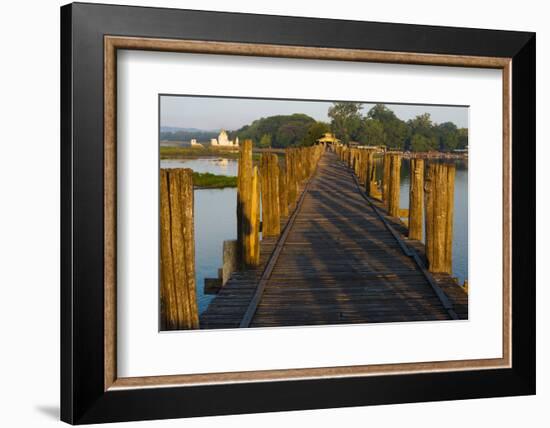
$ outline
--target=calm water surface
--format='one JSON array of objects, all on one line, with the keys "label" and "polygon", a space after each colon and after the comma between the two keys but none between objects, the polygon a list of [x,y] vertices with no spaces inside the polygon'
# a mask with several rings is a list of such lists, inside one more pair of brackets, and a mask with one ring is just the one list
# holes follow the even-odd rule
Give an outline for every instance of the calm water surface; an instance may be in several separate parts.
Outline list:
[{"label": "calm water surface", "polygon": [[[204,295],[204,278],[218,276],[218,270],[222,265],[222,246],[224,240],[236,239],[236,187],[225,189],[195,189],[195,245],[197,294],[200,314],[206,309],[215,296]],[[455,210],[453,236],[453,276],[458,277],[461,283],[468,278],[468,178],[467,163],[458,160],[455,181]],[[224,159],[202,158],[199,159],[161,160],[161,168],[190,168],[197,172],[206,172],[231,176],[236,176],[238,163],[235,159]],[[410,181],[409,176],[409,161],[404,159],[401,170],[400,204],[402,208],[409,208],[408,194]]]},{"label": "calm water surface", "polygon": [[[223,255],[223,241],[237,238],[236,208],[236,188],[226,188],[224,189],[198,189],[194,190],[195,243],[196,281],[199,312],[201,313],[206,309],[215,296],[204,294],[204,278],[214,278],[218,276],[218,269],[222,267]],[[237,160],[231,159],[223,159],[205,158],[203,159],[161,160],[161,168],[190,168],[197,172],[203,173],[208,172],[221,175],[236,176],[238,164]]]}]

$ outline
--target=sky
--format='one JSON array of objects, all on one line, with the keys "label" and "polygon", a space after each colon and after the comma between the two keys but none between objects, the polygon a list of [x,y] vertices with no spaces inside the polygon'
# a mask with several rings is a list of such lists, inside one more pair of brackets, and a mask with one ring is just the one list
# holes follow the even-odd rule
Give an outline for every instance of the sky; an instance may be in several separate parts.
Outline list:
[{"label": "sky", "polygon": [[[205,97],[162,95],[160,102],[160,111],[161,127],[167,127],[196,128],[204,130],[235,130],[259,118],[277,115],[286,115],[296,113],[304,113],[319,121],[329,122],[328,109],[332,105],[332,101],[312,101],[267,99]],[[459,127],[468,127],[468,107],[460,106],[410,105],[384,103],[401,119],[406,121],[426,112],[431,114],[432,121],[436,123],[453,122]],[[366,114],[374,103],[363,103],[362,114]]]}]

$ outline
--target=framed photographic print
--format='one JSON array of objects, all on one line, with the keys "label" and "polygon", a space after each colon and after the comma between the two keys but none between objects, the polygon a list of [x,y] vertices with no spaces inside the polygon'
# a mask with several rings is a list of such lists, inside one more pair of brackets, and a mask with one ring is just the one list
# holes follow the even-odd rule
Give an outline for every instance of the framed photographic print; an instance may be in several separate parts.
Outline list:
[{"label": "framed photographic print", "polygon": [[61,8],[62,243],[61,344],[62,420],[75,424],[535,394],[535,160],[535,35],[531,33],[75,3]]}]

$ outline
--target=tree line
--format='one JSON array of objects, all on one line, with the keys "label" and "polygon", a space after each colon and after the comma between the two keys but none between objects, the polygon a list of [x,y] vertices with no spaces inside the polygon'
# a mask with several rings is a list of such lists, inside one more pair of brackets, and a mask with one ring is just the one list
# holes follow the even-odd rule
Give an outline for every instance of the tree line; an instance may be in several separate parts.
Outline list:
[{"label": "tree line", "polygon": [[[345,144],[355,142],[362,145],[381,146],[394,150],[411,151],[451,151],[457,149],[465,149],[468,145],[468,129],[457,127],[452,121],[434,124],[429,113],[425,113],[407,121],[399,119],[392,110],[383,104],[376,104],[366,114],[362,114],[362,104],[351,102],[336,102],[328,109],[330,123],[319,121],[305,114],[277,115],[258,119],[228,134],[233,141],[237,136],[242,142],[245,138],[253,140],[255,146],[265,148],[269,147],[282,148],[300,146],[311,146],[326,133],[331,132]],[[218,136],[213,132],[193,132],[180,131],[172,133],[161,133],[161,139],[185,141],[195,138],[199,141],[207,141]]]},{"label": "tree line", "polygon": [[195,139],[198,141],[209,141],[213,138],[216,138],[220,132],[209,131],[193,130],[179,130],[175,131],[160,131],[160,141],[190,141],[191,139]]},{"label": "tree line", "polygon": [[434,124],[429,113],[421,114],[410,120],[404,121],[397,117],[393,111],[384,104],[376,104],[364,116],[361,112],[363,104],[350,102],[333,103],[328,112],[330,123],[318,121],[305,114],[279,115],[259,119],[231,133],[232,138],[253,139],[255,146],[282,148],[294,146],[311,146],[327,132],[331,132],[345,144],[356,142],[363,145],[383,146],[389,149],[407,151],[451,151],[457,149],[465,149],[468,145],[468,129],[458,127],[450,121],[439,124]]},{"label": "tree line", "polygon": [[384,146],[390,149],[406,151],[451,151],[457,149],[465,149],[468,145],[468,128],[459,128],[451,121],[438,124],[434,124],[429,113],[421,114],[407,121],[400,120],[392,110],[383,104],[377,104],[370,109],[365,116],[361,114],[362,104],[349,102],[334,103],[329,109],[328,115],[331,120],[330,127],[335,134],[345,145],[353,141],[368,145]]}]

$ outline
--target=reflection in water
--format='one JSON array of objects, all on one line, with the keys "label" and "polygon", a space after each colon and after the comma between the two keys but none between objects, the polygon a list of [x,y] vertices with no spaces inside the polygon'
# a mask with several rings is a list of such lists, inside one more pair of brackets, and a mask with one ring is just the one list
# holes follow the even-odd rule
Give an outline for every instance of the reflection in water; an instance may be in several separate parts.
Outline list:
[{"label": "reflection in water", "polygon": [[200,314],[204,311],[214,296],[204,294],[204,277],[214,278],[218,276],[218,269],[222,267],[223,245],[224,240],[236,239],[237,235],[236,208],[236,188],[227,188],[225,189],[195,189],[195,206],[194,210],[195,218],[195,241],[196,275],[197,295]]},{"label": "reflection in water", "polygon": [[238,162],[236,159],[219,158],[202,158],[198,159],[165,159],[161,160],[161,168],[191,168],[194,172],[203,173],[207,172],[219,175],[233,176],[237,176]]},{"label": "reflection in water", "polygon": [[[196,274],[197,294],[200,314],[204,311],[215,296],[204,295],[204,277],[217,277],[219,269],[222,265],[222,246],[224,240],[236,239],[236,188],[227,188],[225,189],[195,189],[195,240]],[[453,276],[459,277],[460,282],[468,278],[468,178],[467,162],[457,161],[456,166],[453,241]],[[161,168],[190,168],[197,172],[207,172],[232,176],[236,176],[238,162],[233,159],[226,159],[205,158],[199,159],[161,160]],[[400,204],[402,208],[408,208],[409,174],[410,160],[403,160],[401,171]],[[377,162],[377,174],[381,172],[381,165]]]}]

